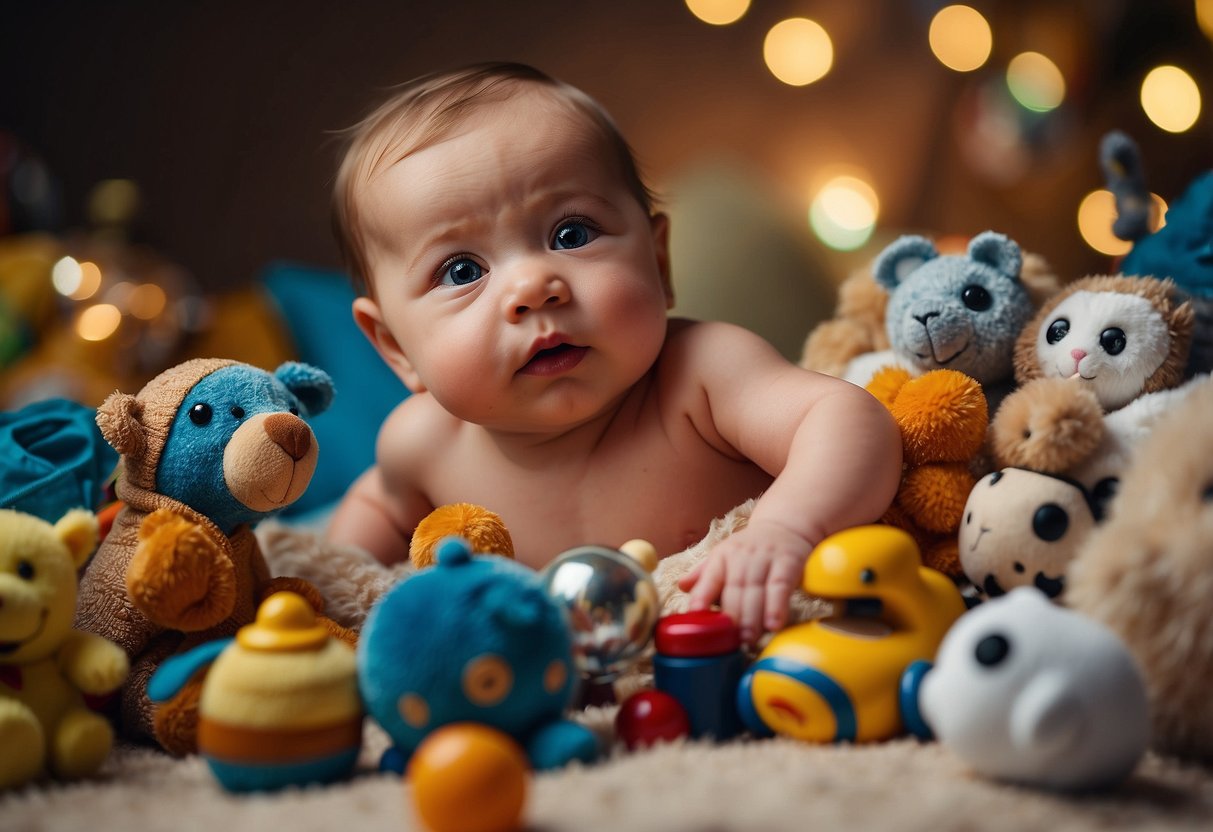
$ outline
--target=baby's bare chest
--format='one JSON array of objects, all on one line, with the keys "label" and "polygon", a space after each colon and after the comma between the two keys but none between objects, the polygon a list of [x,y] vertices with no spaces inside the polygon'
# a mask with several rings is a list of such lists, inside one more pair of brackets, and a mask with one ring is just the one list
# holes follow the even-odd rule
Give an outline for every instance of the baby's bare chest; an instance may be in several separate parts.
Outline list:
[{"label": "baby's bare chest", "polygon": [[590,543],[617,546],[637,536],[651,541],[662,556],[675,553],[702,539],[711,520],[765,489],[772,479],[754,464],[726,456],[699,439],[673,439],[659,432],[648,432],[577,458],[548,459],[540,463],[504,459],[490,454],[475,455],[467,448],[464,460],[450,459],[428,494],[435,504],[464,501],[480,504],[500,514],[512,534],[518,559],[538,568],[566,549]]}]

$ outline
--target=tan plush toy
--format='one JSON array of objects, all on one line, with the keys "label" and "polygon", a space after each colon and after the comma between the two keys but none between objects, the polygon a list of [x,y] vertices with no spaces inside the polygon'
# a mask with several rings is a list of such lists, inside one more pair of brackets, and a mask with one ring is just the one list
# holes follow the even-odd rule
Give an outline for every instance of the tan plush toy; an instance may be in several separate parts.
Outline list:
[{"label": "tan plush toy", "polygon": [[1104,623],[1123,639],[1142,667],[1150,696],[1155,746],[1161,750],[1207,761],[1213,760],[1213,709],[1210,705],[1210,682],[1213,674],[1213,498],[1213,384],[1205,379],[1183,402],[1159,419],[1151,435],[1138,446],[1122,478],[1121,491],[1106,521],[1087,537],[1069,568],[1066,604]]},{"label": "tan plush toy", "polygon": [[[121,694],[120,726],[132,738],[153,739],[174,755],[195,750],[200,677],[158,709],[148,699],[146,689],[150,675],[166,657],[209,641],[230,636],[254,619],[258,602],[276,590],[290,590],[302,595],[319,611],[324,604],[318,592],[306,582],[288,578],[272,579],[251,528],[256,522],[299,498],[310,481],[318,454],[313,432],[299,416],[323,412],[333,396],[330,378],[317,368],[291,362],[270,373],[246,364],[217,359],[195,359],[169,369],[148,383],[136,396],[114,393],[99,408],[97,420],[105,437],[123,456],[117,494],[126,505],[82,578],[76,626],[119,643],[131,660],[132,672]],[[328,622],[335,635],[352,641],[353,635]]]},{"label": "tan plush toy", "polygon": [[966,499],[976,480],[972,468],[982,448],[988,423],[987,403],[981,385],[967,375],[951,370],[933,370],[915,378],[901,368],[884,368],[874,376],[867,389],[890,410],[902,433],[904,475],[894,502],[882,521],[911,533],[920,547],[924,565],[953,577],[961,575],[957,544],[957,533]]},{"label": "tan plush toy", "polygon": [[46,772],[60,778],[76,778],[96,773],[110,751],[114,734],[108,722],[86,706],[83,695],[107,695],[119,687],[128,673],[127,654],[110,641],[71,628],[77,594],[76,571],[96,548],[98,533],[97,517],[85,510],[70,510],[54,526],[32,515],[0,508],[0,789],[18,786]]}]

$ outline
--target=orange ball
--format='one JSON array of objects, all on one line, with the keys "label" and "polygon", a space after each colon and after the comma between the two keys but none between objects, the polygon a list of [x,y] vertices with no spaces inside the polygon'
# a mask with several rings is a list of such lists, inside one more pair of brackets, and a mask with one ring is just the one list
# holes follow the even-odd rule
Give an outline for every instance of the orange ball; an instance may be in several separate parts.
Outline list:
[{"label": "orange ball", "polygon": [[494,728],[474,723],[456,723],[434,730],[416,749],[408,766],[405,779],[411,786],[413,804],[422,822],[434,832],[510,832],[519,828],[528,784],[529,764],[524,751],[512,738]]}]

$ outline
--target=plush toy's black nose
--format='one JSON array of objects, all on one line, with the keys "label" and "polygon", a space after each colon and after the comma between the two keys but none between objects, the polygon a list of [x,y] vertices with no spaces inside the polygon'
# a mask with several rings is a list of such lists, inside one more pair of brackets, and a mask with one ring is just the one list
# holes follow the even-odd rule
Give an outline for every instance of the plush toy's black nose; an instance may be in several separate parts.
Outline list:
[{"label": "plush toy's black nose", "polygon": [[270,439],[282,448],[292,459],[297,461],[305,456],[311,448],[312,433],[309,427],[299,418],[290,414],[282,413],[275,413],[266,418],[264,424],[266,432]]}]

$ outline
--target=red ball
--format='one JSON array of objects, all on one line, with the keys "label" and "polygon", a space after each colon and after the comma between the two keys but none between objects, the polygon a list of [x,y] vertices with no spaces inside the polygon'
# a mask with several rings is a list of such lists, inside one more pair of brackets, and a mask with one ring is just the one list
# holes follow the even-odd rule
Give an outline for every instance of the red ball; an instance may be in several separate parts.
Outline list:
[{"label": "red ball", "polygon": [[616,733],[629,750],[647,747],[659,741],[670,741],[690,735],[690,725],[687,713],[681,703],[671,695],[659,690],[642,690],[629,697],[620,707],[615,719]]}]

